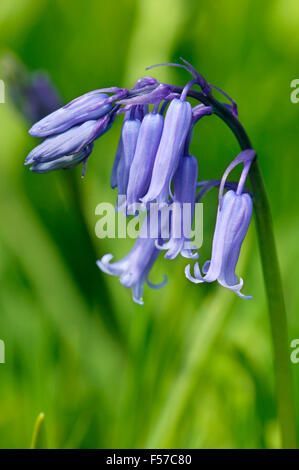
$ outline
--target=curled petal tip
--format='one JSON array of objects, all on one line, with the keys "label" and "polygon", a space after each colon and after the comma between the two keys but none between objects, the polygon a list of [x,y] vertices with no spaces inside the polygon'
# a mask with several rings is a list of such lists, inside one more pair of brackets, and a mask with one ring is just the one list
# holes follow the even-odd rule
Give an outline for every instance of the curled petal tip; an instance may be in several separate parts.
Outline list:
[{"label": "curled petal tip", "polygon": [[234,285],[229,285],[225,282],[223,281],[219,281],[219,282],[222,286],[227,288],[233,291],[241,298],[247,300],[251,299],[254,297],[251,295],[246,295],[240,292],[244,284],[243,278],[240,278],[239,282]]},{"label": "curled petal tip", "polygon": [[191,266],[190,264],[185,267],[185,275],[187,279],[196,284],[203,282],[202,280],[198,279],[197,278],[192,276],[191,273]]},{"label": "curled petal tip", "polygon": [[111,254],[105,254],[101,259],[96,261],[97,266],[104,272],[108,274],[112,274],[109,265],[110,261],[113,259],[113,255]]},{"label": "curled petal tip", "polygon": [[181,255],[185,258],[189,259],[193,259],[194,260],[199,258],[199,254],[196,252],[192,252],[192,250],[188,249],[184,249],[181,251]]},{"label": "curled petal tip", "polygon": [[157,283],[157,284],[151,282],[147,279],[146,281],[149,287],[153,289],[160,289],[164,287],[168,281],[167,275],[164,275],[164,278],[162,282],[161,283]]}]

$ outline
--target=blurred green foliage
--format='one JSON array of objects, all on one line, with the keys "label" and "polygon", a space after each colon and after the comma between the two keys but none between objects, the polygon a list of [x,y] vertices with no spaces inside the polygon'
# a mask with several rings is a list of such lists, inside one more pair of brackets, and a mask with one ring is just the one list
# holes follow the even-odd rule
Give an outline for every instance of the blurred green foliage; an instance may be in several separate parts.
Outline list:
[{"label": "blurred green foliage", "polygon": [[[245,302],[216,285],[191,285],[182,274],[186,261],[179,259],[170,263],[160,258],[151,275],[152,280],[168,273],[169,284],[159,292],[145,291],[145,307],[132,303],[130,293],[114,278],[101,275],[94,261],[108,251],[122,257],[130,245],[130,241],[98,240],[95,235],[95,206],[102,201],[114,201],[116,195],[109,187],[109,176],[118,139],[120,122],[98,142],[88,164],[86,179],[80,180],[80,169],[44,175],[32,174],[23,164],[26,154],[37,142],[27,134],[28,124],[8,99],[0,108],[0,338],[6,342],[6,364],[0,364],[0,448],[29,447],[36,417],[41,410],[45,411],[48,447],[57,448],[124,448],[128,447],[233,448],[272,448],[280,445],[275,398],[271,344],[267,311],[254,225],[250,229],[238,268],[245,280],[244,292],[254,294],[254,300]],[[299,337],[298,244],[298,210],[297,177],[299,105],[290,102],[290,81],[298,77],[299,9],[297,0],[220,0],[213,2],[198,0],[120,0],[115,4],[102,0],[15,0],[0,0],[0,54],[11,50],[31,70],[46,69],[66,101],[92,89],[115,85],[130,87],[148,65],[185,58],[195,65],[209,81],[226,90],[238,102],[240,117],[258,152],[272,207],[285,288],[290,340]],[[239,149],[232,135],[215,116],[202,122],[196,129],[192,150],[198,158],[200,178],[218,178]],[[208,196],[204,205],[204,245],[200,252],[200,263],[209,257],[217,199],[215,193]],[[184,71],[164,68],[152,71],[157,78],[182,85],[188,78]],[[292,365],[298,413],[299,365]]]}]

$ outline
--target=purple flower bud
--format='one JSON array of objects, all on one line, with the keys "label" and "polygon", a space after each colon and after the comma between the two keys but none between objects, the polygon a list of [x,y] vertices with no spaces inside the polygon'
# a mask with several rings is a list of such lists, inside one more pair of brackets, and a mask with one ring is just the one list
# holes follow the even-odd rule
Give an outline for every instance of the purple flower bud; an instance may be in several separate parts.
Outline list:
[{"label": "purple flower bud", "polygon": [[141,123],[139,119],[126,119],[123,125],[121,135],[122,143],[119,151],[121,153],[119,162],[117,168],[117,183],[118,191],[119,195],[126,195],[129,176],[131,164],[132,163],[136,147],[137,141],[138,136]]},{"label": "purple flower bud", "polygon": [[[198,258],[198,253],[194,253],[189,246],[190,242],[189,243],[192,221],[194,213],[196,191],[198,168],[197,159],[191,155],[181,157],[179,166],[173,178],[174,202],[171,214],[171,239],[161,246],[156,245],[159,249],[168,250],[164,258],[173,259],[180,253],[183,257],[195,259]],[[188,247],[184,247],[187,241]]]},{"label": "purple flower bud", "polygon": [[63,169],[69,169],[74,167],[81,163],[82,161],[87,159],[91,152],[93,147],[93,143],[88,146],[76,154],[63,156],[57,159],[50,161],[42,163],[37,163],[30,167],[30,170],[37,173],[47,173],[54,170]]},{"label": "purple flower bud", "polygon": [[105,101],[109,98],[107,94],[99,93],[95,93],[93,94],[87,94],[78,98],[61,108],[48,115],[33,125],[29,132],[32,136],[41,137],[45,137],[54,134],[62,133],[63,132],[78,124],[91,120],[96,120],[110,111],[112,107],[112,104]]},{"label": "purple flower bud", "polygon": [[130,170],[127,192],[127,203],[129,208],[131,204],[140,203],[140,198],[146,194],[150,183],[153,167],[157,151],[160,141],[163,129],[164,121],[163,117],[159,114],[149,113],[144,118],[141,124],[134,156]]},{"label": "purple flower bud", "polygon": [[179,99],[174,99],[171,103],[166,113],[164,126],[161,139],[154,164],[152,176],[148,192],[141,200],[145,203],[152,201],[160,196],[168,194],[172,178],[178,166],[180,156],[182,155],[184,144],[190,128],[192,120],[192,109],[190,103]]},{"label": "purple flower bud", "polygon": [[25,163],[26,164],[38,163],[50,161],[65,155],[70,155],[78,152],[81,145],[88,139],[96,125],[97,121],[91,120],[93,121],[88,121],[78,126],[76,126],[58,135],[49,137],[31,151],[27,157]]},{"label": "purple flower bud", "polygon": [[132,288],[134,301],[139,304],[143,304],[142,295],[143,293],[144,283],[147,282],[149,286],[156,289],[164,286],[167,280],[166,278],[161,284],[154,285],[148,281],[148,275],[156,259],[159,254],[159,250],[155,246],[155,239],[149,238],[138,238],[135,243],[131,251],[122,259],[113,263],[110,262],[114,255],[110,254],[104,255],[101,260],[96,261],[98,266],[103,272],[111,275],[118,276],[121,284],[128,288]]},{"label": "purple flower bud", "polygon": [[247,232],[250,222],[252,214],[252,200],[248,193],[238,194],[231,190],[224,195],[222,202],[222,208],[218,207],[216,224],[213,241],[211,261],[206,262],[203,267],[204,276],[201,275],[198,263],[194,265],[194,278],[190,272],[190,264],[185,269],[185,274],[188,279],[195,283],[219,281],[218,282],[223,286],[232,290],[241,297],[247,299],[252,298],[252,296],[246,296],[240,292],[243,285],[242,277],[238,282],[235,270],[242,244]]},{"label": "purple flower bud", "polygon": [[91,120],[84,123],[78,126],[75,126],[68,130],[60,134],[49,137],[31,151],[27,157],[25,163],[27,165],[34,163],[39,163],[51,161],[66,155],[71,155],[79,152],[90,143],[108,130],[112,124],[110,116],[104,116],[103,118],[97,121]]}]

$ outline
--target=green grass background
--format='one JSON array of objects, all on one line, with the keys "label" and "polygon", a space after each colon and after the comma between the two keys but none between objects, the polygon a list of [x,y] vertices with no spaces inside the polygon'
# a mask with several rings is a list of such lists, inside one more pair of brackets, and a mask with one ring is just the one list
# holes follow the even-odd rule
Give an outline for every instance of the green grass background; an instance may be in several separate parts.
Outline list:
[{"label": "green grass background", "polygon": [[[97,239],[94,230],[96,222],[95,207],[101,201],[115,201],[115,194],[108,183],[120,128],[120,121],[96,145],[88,164],[86,179],[80,180],[80,169],[43,175],[32,174],[23,164],[25,156],[37,142],[27,134],[28,124],[9,100],[0,106],[0,337],[6,344],[6,364],[0,364],[0,448],[29,447],[37,414],[44,411],[48,446],[54,448],[271,448],[280,446],[269,324],[256,236],[253,222],[243,249],[238,271],[245,280],[244,292],[255,295],[253,301],[243,301],[217,285],[193,285],[184,278],[184,259],[168,262],[160,257],[150,277],[159,282],[165,272],[170,279],[162,291],[145,290],[145,307],[132,303],[130,294],[116,279],[101,274],[94,261],[108,251],[122,257],[131,245],[130,241]],[[299,337],[298,242],[298,128],[299,106],[290,102],[290,82],[298,77],[299,5],[297,0],[219,0],[212,2],[197,0],[99,0],[0,0],[0,52],[13,51],[31,71],[38,69],[47,70],[66,102],[92,89],[116,85],[130,88],[150,64],[187,58],[211,82],[226,90],[238,102],[240,117],[258,153],[272,207],[286,298],[290,341]],[[192,148],[198,158],[200,179],[219,178],[227,165],[238,152],[238,147],[229,130],[214,116],[197,125]],[[200,251],[200,264],[209,258],[217,201],[215,192],[206,198],[204,206],[204,245]],[[182,70],[163,68],[151,71],[158,79],[183,85],[190,77]],[[299,367],[292,365],[298,414]]]}]

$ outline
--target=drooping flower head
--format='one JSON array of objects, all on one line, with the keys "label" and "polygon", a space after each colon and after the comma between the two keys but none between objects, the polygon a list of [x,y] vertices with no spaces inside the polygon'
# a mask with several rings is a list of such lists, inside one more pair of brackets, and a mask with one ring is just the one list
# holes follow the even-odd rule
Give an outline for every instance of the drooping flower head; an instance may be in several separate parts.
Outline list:
[{"label": "drooping flower head", "polygon": [[[51,113],[32,126],[30,132],[32,136],[44,138],[43,142],[30,152],[25,162],[33,172],[44,173],[59,169],[69,169],[83,162],[83,176],[86,169],[87,160],[93,149],[95,141],[109,130],[118,116],[122,115],[124,119],[111,174],[111,187],[117,188],[118,196],[126,196],[118,208],[126,215],[134,215],[136,205],[141,203],[147,212],[146,225],[153,226],[150,217],[150,206],[157,201],[157,214],[164,204],[169,211],[166,220],[171,232],[164,236],[162,214],[154,220],[154,237],[140,235],[131,251],[122,260],[111,262],[113,255],[105,255],[97,263],[102,271],[118,277],[123,285],[133,290],[133,298],[138,303],[142,303],[142,290],[146,281],[153,287],[146,277],[162,249],[166,251],[165,258],[174,259],[178,254],[195,260],[198,256],[190,242],[192,221],[196,201],[200,200],[208,190],[220,184],[219,195],[219,204],[213,243],[211,260],[203,266],[203,276],[196,262],[192,277],[190,265],[186,269],[186,276],[194,283],[217,281],[247,299],[241,292],[242,280],[238,281],[235,271],[241,247],[250,222],[252,211],[252,199],[244,185],[254,154],[252,150],[245,150],[227,167],[221,182],[214,180],[198,182],[198,162],[189,150],[196,124],[202,117],[217,113],[217,105],[212,93],[215,88],[229,100],[222,110],[231,112],[235,121],[238,115],[236,103],[221,89],[209,83],[186,60],[181,64],[158,64],[184,68],[193,76],[184,87],[161,83],[153,77],[140,78],[131,89],[115,87],[98,89],[83,95]],[[238,183],[226,182],[227,175],[238,163],[243,163],[244,168]],[[201,104],[194,106],[187,100],[189,96],[200,100]],[[200,88],[199,93],[191,89],[196,86]],[[188,207],[186,224],[184,208]],[[224,189],[229,190],[223,197]]]}]

